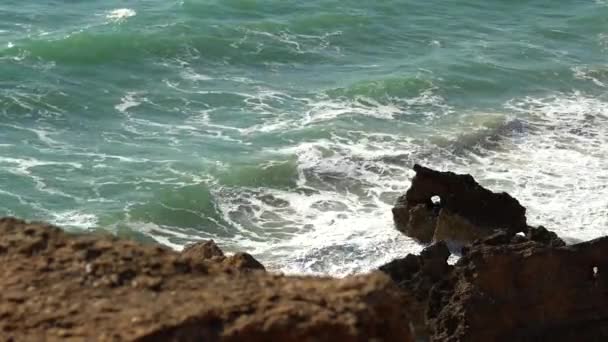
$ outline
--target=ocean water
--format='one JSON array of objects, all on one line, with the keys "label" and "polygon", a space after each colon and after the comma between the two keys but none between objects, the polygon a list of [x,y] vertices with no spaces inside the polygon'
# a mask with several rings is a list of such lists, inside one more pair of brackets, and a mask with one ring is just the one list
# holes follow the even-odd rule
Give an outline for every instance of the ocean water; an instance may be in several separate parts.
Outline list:
[{"label": "ocean water", "polygon": [[608,225],[608,2],[596,0],[473,1],[229,0],[24,0],[3,0],[0,4],[0,214],[53,222],[70,230],[107,230],[122,236],[161,243],[177,249],[192,241],[213,238],[227,251],[248,250],[270,268],[286,272],[342,275],[364,271],[423,247],[394,230],[390,210],[396,198],[408,188],[413,163],[473,174],[484,187],[511,193],[527,207],[530,224],[542,224],[564,236],[583,240],[605,235]]}]

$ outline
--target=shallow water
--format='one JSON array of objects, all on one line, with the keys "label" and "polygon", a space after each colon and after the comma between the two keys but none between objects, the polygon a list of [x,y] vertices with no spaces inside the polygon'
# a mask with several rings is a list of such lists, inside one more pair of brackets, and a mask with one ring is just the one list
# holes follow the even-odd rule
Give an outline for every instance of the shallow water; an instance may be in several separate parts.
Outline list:
[{"label": "shallow water", "polygon": [[271,267],[288,272],[342,275],[366,270],[422,247],[393,229],[390,208],[396,197],[407,189],[413,163],[472,174],[486,187],[510,192],[526,206],[531,224],[542,224],[569,238],[588,239],[604,235],[608,222],[608,62],[608,3],[601,1],[529,1],[522,3],[498,1],[425,1],[394,0],[363,3],[359,1],[131,0],[94,2],[74,0],[8,1],[0,3],[0,215],[14,215],[34,220],[46,220],[74,230],[102,229],[143,240],[154,240],[178,249],[190,241],[212,238],[227,250],[247,250]]}]

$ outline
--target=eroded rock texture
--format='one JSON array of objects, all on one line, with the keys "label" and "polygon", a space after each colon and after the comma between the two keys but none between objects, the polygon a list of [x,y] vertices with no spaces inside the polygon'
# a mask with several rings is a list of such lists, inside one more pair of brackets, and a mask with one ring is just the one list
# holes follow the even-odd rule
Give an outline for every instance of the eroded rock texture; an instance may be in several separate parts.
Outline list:
[{"label": "eroded rock texture", "polygon": [[187,245],[181,253],[183,257],[191,258],[195,260],[209,260],[214,261],[228,267],[240,270],[265,270],[265,267],[252,256],[250,254],[241,252],[236,253],[232,256],[226,257],[222,251],[213,240],[209,240]]},{"label": "eroded rock texture", "polygon": [[[506,193],[496,193],[484,188],[475,181],[471,175],[463,175],[450,172],[440,172],[415,164],[414,169],[416,174],[407,193],[399,198],[393,210],[393,215],[396,227],[407,235],[425,243],[433,241],[450,241],[465,244],[492,234],[496,230],[502,230],[512,234],[527,231],[525,208],[515,199]],[[434,202],[435,197],[438,201]]]},{"label": "eroded rock texture", "polygon": [[[497,234],[484,241],[480,241],[466,249],[463,257],[459,260],[450,276],[434,286],[431,292],[428,311],[429,320],[433,331],[431,340],[440,341],[608,341],[608,241],[608,237],[569,246],[554,247],[561,244],[557,240],[544,238],[534,241],[524,237],[511,237],[506,234]],[[550,236],[540,230],[536,232],[542,235]]]},{"label": "eroded rock texture", "polygon": [[412,321],[416,335],[420,337],[428,335],[428,326],[426,318],[429,295],[431,288],[445,277],[450,274],[452,267],[447,263],[450,253],[445,243],[441,242],[424,249],[420,255],[408,254],[405,258],[393,260],[393,261],[380,267],[380,270],[390,276],[397,284],[402,291],[402,295],[407,304],[406,310]]},{"label": "eroded rock texture", "polygon": [[69,235],[50,225],[30,224],[14,219],[0,219],[0,335],[4,340],[25,341],[369,341],[411,341],[408,319],[405,314],[403,298],[389,278],[379,273],[343,279],[274,276],[251,268],[252,262],[248,256],[241,262],[226,262],[219,248],[198,246],[200,254],[188,249],[183,255],[161,247],[147,246],[106,237]]}]

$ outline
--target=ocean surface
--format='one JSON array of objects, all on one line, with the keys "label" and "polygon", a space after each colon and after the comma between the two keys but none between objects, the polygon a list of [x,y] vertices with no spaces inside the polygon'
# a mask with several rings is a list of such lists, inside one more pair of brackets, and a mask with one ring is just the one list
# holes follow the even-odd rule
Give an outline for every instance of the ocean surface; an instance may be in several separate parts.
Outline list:
[{"label": "ocean surface", "polygon": [[213,238],[227,251],[246,250],[272,269],[286,272],[341,275],[365,271],[423,247],[393,229],[390,207],[408,187],[413,163],[474,175],[481,184],[496,191],[508,191],[528,209],[529,224],[542,224],[566,237],[584,240],[604,235],[608,228],[608,1],[580,0],[481,1],[395,0],[372,1],[292,0],[1,0],[0,5],[0,214],[51,222],[71,230],[106,230],[122,236],[163,244],[179,249],[189,242]]}]

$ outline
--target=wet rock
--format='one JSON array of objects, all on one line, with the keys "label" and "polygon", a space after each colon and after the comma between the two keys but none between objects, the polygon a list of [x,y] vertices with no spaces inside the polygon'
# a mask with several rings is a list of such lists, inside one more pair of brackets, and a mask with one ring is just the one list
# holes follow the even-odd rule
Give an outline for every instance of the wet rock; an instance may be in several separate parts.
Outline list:
[{"label": "wet rock", "polygon": [[[407,193],[399,198],[393,210],[393,215],[396,227],[407,235],[415,238],[424,243],[428,243],[434,240],[452,240],[467,243],[491,234],[496,230],[503,230],[513,235],[519,232],[525,232],[527,228],[524,207],[507,193],[496,193],[484,188],[475,181],[471,175],[463,175],[450,172],[440,172],[415,164],[414,169],[416,174]],[[437,197],[438,201],[432,201]]]},{"label": "wet rock", "polygon": [[383,272],[390,276],[397,284],[402,291],[402,295],[408,306],[405,308],[411,318],[416,336],[419,338],[427,336],[429,331],[426,319],[426,312],[428,304],[429,294],[432,287],[442,279],[450,274],[452,267],[446,263],[450,255],[450,251],[444,242],[440,242],[424,249],[420,255],[415,255],[409,254],[404,258],[395,260],[378,268]]},{"label": "wet rock", "polygon": [[[361,341],[412,341],[404,301],[394,283],[387,277],[379,273],[342,279],[307,277],[288,277],[260,272],[235,272],[232,263],[216,262],[218,255],[216,248],[201,248],[203,257],[188,257],[163,247],[142,245],[109,237],[68,235],[56,227],[42,224],[31,224],[15,219],[0,219],[0,334],[3,340],[28,341],[80,340],[85,341]],[[248,256],[237,254],[234,263],[254,263]]]},{"label": "wet rock", "polygon": [[608,271],[608,253],[608,237],[569,246],[554,247],[557,241],[541,229],[533,233],[545,236],[537,241],[523,237],[512,237],[505,233],[497,234],[486,240],[477,242],[467,249],[449,277],[436,284],[431,291],[427,313],[432,330],[432,341],[603,341],[608,339]]}]

